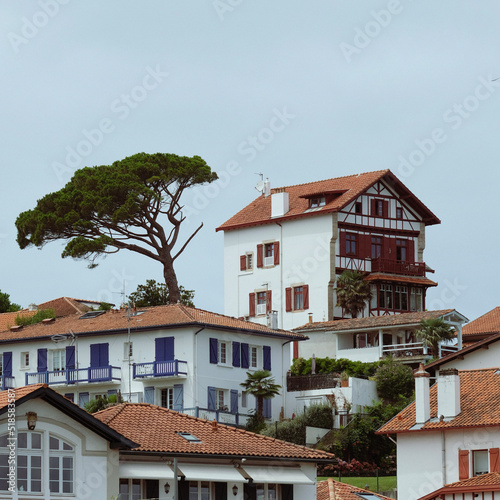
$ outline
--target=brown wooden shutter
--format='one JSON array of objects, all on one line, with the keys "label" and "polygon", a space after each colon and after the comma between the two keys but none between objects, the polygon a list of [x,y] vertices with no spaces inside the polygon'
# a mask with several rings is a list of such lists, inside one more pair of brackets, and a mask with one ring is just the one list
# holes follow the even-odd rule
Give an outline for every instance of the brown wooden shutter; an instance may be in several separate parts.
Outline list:
[{"label": "brown wooden shutter", "polygon": [[396,246],[397,248],[396,242],[396,238],[388,238],[386,239],[387,247],[387,258],[394,261],[396,260],[397,255]]},{"label": "brown wooden shutter", "polygon": [[415,246],[414,241],[415,240],[411,239],[409,240],[408,241],[408,247],[407,251],[408,253],[407,258],[407,262],[412,263],[416,262],[415,253]]},{"label": "brown wooden shutter", "polygon": [[249,296],[249,316],[255,316],[255,293],[250,293]]},{"label": "brown wooden shutter", "polygon": [[257,247],[257,267],[259,268],[263,267],[263,246],[262,244],[258,244]]},{"label": "brown wooden shutter", "polygon": [[286,312],[292,311],[292,288],[286,288],[285,291]]},{"label": "brown wooden shutter", "polygon": [[294,341],[293,344],[293,359],[298,359],[299,355],[299,343],[298,341]]},{"label": "brown wooden shutter", "polygon": [[469,478],[469,451],[467,450],[459,450],[459,454],[458,458],[459,464],[459,481],[464,480]]},{"label": "brown wooden shutter", "polygon": [[500,454],[500,449],[498,448],[491,448],[490,450],[489,448],[490,466],[490,472],[500,472],[500,462],[499,458]]},{"label": "brown wooden shutter", "polygon": [[241,255],[240,258],[240,269],[241,271],[245,271],[247,269],[246,264],[247,264],[247,260],[246,255]]},{"label": "brown wooden shutter", "polygon": [[340,256],[346,256],[346,235],[345,231],[341,231],[340,234]]},{"label": "brown wooden shutter", "polygon": [[279,265],[280,259],[280,253],[279,246],[279,242],[274,242],[274,249],[273,247],[274,255],[274,265]]},{"label": "brown wooden shutter", "polygon": [[268,290],[266,295],[266,311],[267,313],[271,313],[272,311],[272,291],[270,290]]},{"label": "brown wooden shutter", "polygon": [[371,207],[370,211],[370,215],[372,216],[376,216],[376,201],[375,199],[371,199],[371,202],[370,207]]},{"label": "brown wooden shutter", "polygon": [[303,307],[304,309],[308,309],[309,307],[309,289],[308,285],[303,285]]},{"label": "brown wooden shutter", "polygon": [[360,241],[360,258],[370,258],[371,256],[371,235],[369,234],[361,234],[359,235]]},{"label": "brown wooden shutter", "polygon": [[384,218],[388,218],[389,212],[389,202],[384,200],[383,203],[383,216]]}]

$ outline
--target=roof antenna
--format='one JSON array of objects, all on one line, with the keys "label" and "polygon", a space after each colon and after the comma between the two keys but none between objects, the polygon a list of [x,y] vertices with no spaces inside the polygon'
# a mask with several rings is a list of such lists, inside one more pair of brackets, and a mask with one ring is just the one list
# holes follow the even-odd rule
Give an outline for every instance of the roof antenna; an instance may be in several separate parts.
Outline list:
[{"label": "roof antenna", "polygon": [[260,173],[255,173],[256,175],[260,175],[261,178],[257,183],[255,187],[255,189],[261,193],[263,192],[265,183],[264,182],[263,177],[263,173],[258,172]]}]

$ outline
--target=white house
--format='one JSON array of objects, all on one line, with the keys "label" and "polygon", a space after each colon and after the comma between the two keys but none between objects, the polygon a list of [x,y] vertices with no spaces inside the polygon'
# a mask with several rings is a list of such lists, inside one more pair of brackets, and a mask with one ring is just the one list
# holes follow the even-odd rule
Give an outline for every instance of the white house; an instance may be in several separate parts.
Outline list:
[{"label": "white house", "polygon": [[332,461],[333,455],[277,440],[145,403],[124,403],[91,415],[45,385],[39,384],[0,393],[0,498],[15,500],[31,498],[70,500],[108,500],[113,497],[122,500],[148,499],[153,500],[222,500],[233,499],[285,500],[316,499],[316,464]]},{"label": "white house", "polygon": [[[149,308],[129,313],[125,311],[92,311],[80,316],[72,315],[44,321],[35,325],[15,327],[0,333],[1,388],[16,387],[32,384],[45,383],[81,406],[92,398],[117,393],[119,389],[123,397],[132,402],[145,402],[232,424],[244,424],[249,411],[255,408],[255,398],[244,391],[240,385],[247,377],[247,372],[262,369],[271,370],[276,382],[285,387],[285,374],[289,365],[291,340],[305,340],[303,335],[279,330],[198,309],[176,304]],[[266,401],[264,411],[267,418],[278,419],[282,409],[286,412],[286,399],[281,395]]]},{"label": "white house", "polygon": [[441,318],[453,327],[457,333],[456,343],[445,342],[440,345],[439,357],[462,347],[462,324],[469,320],[452,308],[447,310],[412,312],[395,315],[388,315],[320,322],[309,322],[293,331],[309,336],[309,340],[304,343],[297,343],[294,350],[296,357],[310,358],[314,355],[318,357],[343,358],[355,361],[372,362],[377,361],[391,354],[396,359],[405,363],[412,364],[418,363],[432,357],[415,333],[420,327],[420,322],[424,320]]},{"label": "white house", "polygon": [[[422,498],[436,498],[430,494],[448,485],[486,474],[500,472],[499,452],[500,448],[500,370],[496,368],[459,371],[453,368],[441,369],[436,383],[429,389],[429,376],[422,364],[415,374],[416,400],[382,427],[377,433],[397,437],[397,463],[398,497],[407,500],[416,500]],[[443,490],[438,498],[452,499],[452,496],[444,496],[447,492]],[[471,496],[461,496],[455,498],[471,498]],[[488,499],[492,496],[482,496]]]},{"label": "white house", "polygon": [[363,272],[372,289],[372,299],[363,312],[364,317],[424,310],[426,289],[437,284],[425,276],[430,270],[423,260],[426,226],[440,223],[439,219],[388,170],[382,170],[293,186],[270,189],[269,182],[265,183],[263,194],[216,229],[224,232],[224,267],[225,313],[237,317],[245,317],[262,324],[275,320],[281,328],[290,330],[305,324],[312,313],[315,319],[330,320],[348,317],[336,304],[336,279],[345,269],[355,269]]}]

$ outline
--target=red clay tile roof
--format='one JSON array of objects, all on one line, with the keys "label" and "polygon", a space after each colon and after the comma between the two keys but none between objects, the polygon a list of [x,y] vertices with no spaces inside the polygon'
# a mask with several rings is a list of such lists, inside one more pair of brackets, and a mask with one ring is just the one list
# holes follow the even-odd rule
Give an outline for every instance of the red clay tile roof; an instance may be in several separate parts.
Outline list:
[{"label": "red clay tile roof", "polygon": [[497,307],[492,310],[488,312],[464,326],[462,332],[463,336],[472,335],[480,335],[493,334],[500,333],[500,307]]},{"label": "red clay tile roof", "polygon": [[409,276],[382,274],[384,273],[373,273],[368,275],[363,279],[366,281],[387,281],[401,283],[401,282],[405,283],[422,285],[427,286],[437,286],[437,283],[425,277]]},{"label": "red clay tile roof", "polygon": [[500,371],[497,367],[488,369],[468,370],[459,371],[460,381],[460,401],[461,411],[459,415],[448,421],[440,421],[437,413],[437,383],[430,388],[430,399],[431,419],[417,429],[411,429],[416,424],[415,415],[415,402],[413,402],[378,430],[377,434],[389,434],[405,432],[419,432],[446,429],[460,429],[500,425]]},{"label": "red clay tile roof", "polygon": [[[289,194],[289,211],[285,216],[271,219],[271,196],[265,197],[263,194],[216,229],[215,231],[235,229],[244,227],[269,223],[301,217],[309,217],[338,211],[353,201],[375,183],[382,179],[398,193],[406,196],[405,201],[417,211],[423,218],[424,222],[428,225],[440,223],[439,219],[403,185],[391,171],[387,169],[308,183],[272,189],[270,194],[285,191]],[[307,198],[312,196],[332,192],[340,193],[324,206],[313,210],[309,210],[309,203]]]},{"label": "red clay tile roof", "polygon": [[[261,457],[288,459],[297,459],[317,461],[332,460],[334,455],[289,443],[225,425],[194,417],[161,407],[144,403],[125,403],[94,413],[95,417],[129,439],[141,445],[133,451],[207,455]],[[202,441],[198,443],[190,442],[178,434],[178,432],[187,432]]]},{"label": "red clay tile roof", "polygon": [[381,316],[375,316],[360,318],[336,320],[331,321],[307,323],[300,327],[294,329],[294,331],[305,332],[309,330],[319,330],[338,331],[358,329],[383,328],[388,326],[409,325],[417,325],[423,320],[438,318],[454,312],[453,309],[442,310],[415,312],[397,314]]},{"label": "red clay tile roof", "polygon": [[15,320],[17,316],[21,316],[21,317],[34,315],[36,311],[29,311],[26,309],[14,312],[0,313],[0,332],[2,331],[9,330],[11,327],[16,325]]},{"label": "red clay tile roof", "polygon": [[[16,401],[21,398],[43,387],[47,388],[49,386],[46,384],[34,384],[32,385],[26,386],[14,389],[15,393],[15,399]],[[11,396],[13,390],[7,391],[0,391],[0,409],[1,409],[8,405],[10,401],[9,400]]]},{"label": "red clay tile roof", "polygon": [[[163,328],[189,326],[205,326],[258,335],[276,336],[301,340],[307,339],[303,335],[283,330],[272,330],[266,326],[203,310],[189,307],[179,304],[173,304],[148,308],[144,308],[142,313],[130,318],[130,327],[132,331],[156,328]],[[70,330],[76,334],[97,333],[116,333],[126,331],[128,327],[128,319],[125,311],[108,311],[94,318],[82,319],[74,315],[58,318],[53,322],[46,324],[39,323],[27,326],[15,332],[8,331],[0,332],[0,342],[17,341],[42,337],[48,337],[58,334],[67,334]]]},{"label": "red clay tile roof", "polygon": [[61,297],[56,299],[55,299],[38,305],[38,309],[54,309],[57,317],[77,314],[81,315],[92,309],[75,299],[65,297]]},{"label": "red clay tile roof", "polygon": [[437,500],[443,497],[440,495],[449,494],[458,495],[462,493],[480,493],[488,491],[500,492],[500,473],[496,472],[493,472],[449,484],[417,500]]},{"label": "red clay tile roof", "polygon": [[317,484],[317,500],[360,500],[360,497],[353,493],[369,493],[382,500],[390,500],[389,498],[378,493],[353,486],[346,483],[336,481],[329,477],[328,480],[318,481]]}]

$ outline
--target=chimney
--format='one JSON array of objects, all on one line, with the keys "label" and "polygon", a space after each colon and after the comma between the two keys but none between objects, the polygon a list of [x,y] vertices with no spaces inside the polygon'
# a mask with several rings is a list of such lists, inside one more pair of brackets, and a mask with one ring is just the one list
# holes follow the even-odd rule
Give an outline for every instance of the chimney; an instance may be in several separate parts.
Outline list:
[{"label": "chimney", "polygon": [[426,372],[422,363],[420,363],[418,371],[414,373],[415,383],[415,395],[416,399],[415,403],[416,409],[416,424],[423,424],[430,419],[430,393],[429,382],[430,374]]},{"label": "chimney", "polygon": [[264,182],[264,186],[263,190],[264,196],[266,199],[270,194],[270,182],[268,178],[266,178],[266,179]]},{"label": "chimney", "polygon": [[285,215],[289,210],[289,194],[284,190],[276,190],[271,196],[271,202],[272,206],[271,213],[271,217],[279,217]]},{"label": "chimney", "polygon": [[446,419],[452,419],[461,413],[460,402],[460,378],[457,369],[453,368],[446,369],[440,370],[438,378],[438,417],[442,416]]}]

